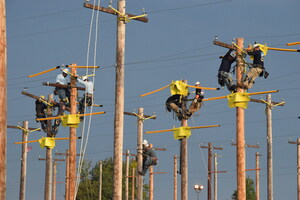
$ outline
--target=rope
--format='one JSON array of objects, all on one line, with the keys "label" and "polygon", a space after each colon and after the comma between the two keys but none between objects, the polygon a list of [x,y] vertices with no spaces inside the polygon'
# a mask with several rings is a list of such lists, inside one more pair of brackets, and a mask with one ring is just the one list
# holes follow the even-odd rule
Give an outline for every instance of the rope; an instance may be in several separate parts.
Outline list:
[{"label": "rope", "polygon": [[[90,132],[91,122],[92,116],[90,116],[89,119],[87,131],[86,136],[86,141],[84,140],[85,134],[85,126],[86,118],[84,118],[82,129],[82,139],[80,147],[80,152],[79,163],[77,171],[76,190],[75,200],[77,195],[79,185],[80,177],[81,172],[84,160],[84,158],[88,142],[88,140]],[[88,42],[87,59],[87,65],[88,67],[90,51],[91,37],[95,10],[93,9],[90,25],[90,29]],[[95,66],[96,60],[97,41],[97,37],[99,12],[97,12],[96,23],[95,43],[94,44],[94,67],[93,69],[95,75],[96,64]],[[95,80],[95,76],[93,76],[93,80],[92,81],[94,85]],[[86,114],[87,107],[88,106],[85,106],[84,111]],[[88,68],[86,68],[86,76],[88,73]],[[98,7],[100,4],[100,0],[98,0]],[[87,96],[87,91],[85,91],[85,96]],[[92,112],[93,108],[92,106],[90,112]],[[97,0],[94,0],[94,6],[96,2],[95,1]]]}]

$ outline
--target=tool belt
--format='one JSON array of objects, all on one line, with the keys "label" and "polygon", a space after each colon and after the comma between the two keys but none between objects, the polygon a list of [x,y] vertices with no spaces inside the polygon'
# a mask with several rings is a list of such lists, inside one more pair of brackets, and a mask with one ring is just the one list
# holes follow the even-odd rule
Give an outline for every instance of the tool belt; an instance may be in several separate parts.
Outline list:
[{"label": "tool belt", "polygon": [[253,64],[252,67],[256,68],[265,69],[264,66],[263,66],[259,64]]}]

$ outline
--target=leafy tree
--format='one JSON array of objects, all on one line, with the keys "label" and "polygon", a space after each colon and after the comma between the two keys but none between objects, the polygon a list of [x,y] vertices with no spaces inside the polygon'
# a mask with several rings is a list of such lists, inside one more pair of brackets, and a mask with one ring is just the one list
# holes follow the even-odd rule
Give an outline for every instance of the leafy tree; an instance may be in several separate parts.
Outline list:
[{"label": "leafy tree", "polygon": [[[92,167],[91,161],[84,161],[82,168],[80,179],[80,183],[76,199],[79,200],[83,200],[98,199],[99,191],[99,173],[100,175],[99,166],[99,162]],[[109,200],[113,199],[113,160],[110,156],[110,158],[106,158],[103,162],[102,169],[102,200]],[[123,178],[122,191],[123,199],[125,199],[125,161],[123,164]],[[148,185],[144,185],[144,198],[145,200],[149,199],[147,194],[148,194],[149,189]],[[131,182],[131,178],[129,178],[129,199],[131,199],[131,186],[132,188]],[[134,166],[133,162],[130,161],[130,166]],[[135,191],[136,193],[136,188]]]},{"label": "leafy tree", "polygon": [[[255,200],[256,198],[256,194],[254,184],[254,180],[252,179],[248,176],[246,179],[246,200]],[[237,190],[235,190],[234,193],[233,193],[231,198],[233,199],[231,200],[237,200]]]}]

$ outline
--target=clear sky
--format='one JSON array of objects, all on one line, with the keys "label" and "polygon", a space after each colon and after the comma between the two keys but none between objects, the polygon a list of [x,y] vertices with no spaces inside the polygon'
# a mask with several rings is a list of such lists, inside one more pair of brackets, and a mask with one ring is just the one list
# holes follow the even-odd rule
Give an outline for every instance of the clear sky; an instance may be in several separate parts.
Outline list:
[{"label": "clear sky", "polygon": [[[168,129],[180,126],[180,122],[173,119],[172,114],[165,111],[164,103],[170,94],[168,89],[156,93],[142,98],[138,95],[163,87],[173,80],[185,79],[191,84],[199,80],[206,87],[218,87],[216,75],[221,61],[218,57],[226,53],[226,49],[212,44],[214,36],[218,36],[219,41],[231,43],[234,38],[240,37],[244,38],[244,44],[259,42],[271,47],[300,49],[300,45],[288,47],[284,43],[299,41],[300,35],[299,9],[300,4],[299,0],[258,0],[248,1],[226,0],[163,0],[159,1],[139,0],[127,0],[127,13],[140,15],[144,9],[148,13],[149,23],[130,21],[126,27],[125,88],[125,111],[132,112],[143,106],[146,115],[157,114],[157,120],[145,120],[144,131]],[[93,111],[106,111],[105,115],[93,116],[85,159],[95,162],[113,156],[113,131],[115,74],[116,16],[100,12],[96,41],[95,22],[93,25],[90,46],[88,46],[91,19],[96,20],[97,16],[92,10],[83,7],[83,1],[66,0],[62,1],[55,0],[47,1],[31,0],[23,1],[11,0],[6,2],[7,22],[8,74],[8,125],[15,125],[29,120],[29,127],[38,127],[35,118],[34,100],[20,93],[25,87],[31,94],[48,96],[54,88],[42,86],[41,82],[47,81],[54,82],[59,70],[30,79],[25,76],[64,64],[77,63],[77,65],[99,65],[95,78],[95,103],[104,105],[103,109],[94,107]],[[272,101],[285,100],[286,106],[273,108],[274,199],[296,199],[297,173],[297,146],[289,144],[288,140],[296,141],[299,134],[299,83],[299,52],[291,52],[269,51],[265,59],[265,67],[270,74],[267,79],[258,78],[253,88],[248,92],[255,92],[279,89],[279,93],[272,94]],[[218,199],[229,200],[236,187],[235,163],[235,147],[230,144],[235,138],[235,109],[227,107],[227,99],[205,102],[203,108],[189,122],[189,126],[200,126],[220,124],[220,128],[203,129],[193,130],[188,142],[189,160],[189,199],[197,198],[193,188],[193,184],[204,184],[204,189],[201,193],[201,200],[207,197],[207,149],[198,148],[210,142],[215,146],[225,149],[212,151],[221,155],[218,160],[218,169],[228,173],[218,174]],[[260,144],[260,149],[246,148],[246,169],[255,169],[255,152],[262,154],[261,158],[260,185],[261,199],[266,199],[267,190],[266,139],[266,126],[265,105],[250,102],[245,114],[245,132],[246,144]],[[159,162],[154,171],[169,173],[155,176],[154,200],[173,199],[173,156],[179,153],[179,142],[173,139],[172,133],[143,135],[154,146],[167,148],[167,152],[158,152]],[[26,199],[37,200],[43,199],[44,191],[44,177],[45,163],[37,159],[45,156],[45,151],[39,147],[39,143],[31,143],[32,149],[28,155]],[[21,140],[21,130],[7,129],[7,199],[18,199],[21,147],[13,143]],[[128,148],[131,152],[136,153],[136,117],[125,116],[124,133],[124,151]],[[228,95],[228,91],[225,89],[218,91],[205,91],[205,98]],[[65,152],[68,147],[68,141],[58,141],[54,152]],[[65,164],[61,162],[58,166],[58,182],[64,181]],[[63,199],[64,184],[58,183],[57,200]],[[46,135],[35,131],[29,135],[29,140],[36,140]],[[62,127],[57,137],[68,137],[68,129]],[[101,1],[101,6],[108,7],[109,1]],[[252,171],[246,174],[254,179],[256,174]],[[79,75],[85,75],[85,71],[79,69]],[[113,1],[113,8],[118,3]],[[259,99],[264,96],[251,97]],[[80,128],[77,135],[81,135]]]}]

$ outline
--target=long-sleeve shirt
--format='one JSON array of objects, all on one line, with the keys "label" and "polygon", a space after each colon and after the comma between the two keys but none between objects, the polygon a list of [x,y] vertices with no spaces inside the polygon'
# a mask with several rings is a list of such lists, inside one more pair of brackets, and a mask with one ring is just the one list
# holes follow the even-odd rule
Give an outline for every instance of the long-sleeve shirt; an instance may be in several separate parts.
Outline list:
[{"label": "long-sleeve shirt", "polygon": [[77,81],[85,86],[86,90],[86,93],[93,95],[93,93],[94,87],[93,82],[89,81],[84,81],[78,78]]},{"label": "long-sleeve shirt", "polygon": [[249,55],[252,55],[254,57],[253,62],[254,65],[262,65],[260,66],[264,67],[264,54],[261,50],[257,50],[252,52],[251,51],[246,53]]},{"label": "long-sleeve shirt", "polygon": [[231,56],[230,53],[234,50],[229,50],[226,54],[222,59],[221,64],[219,68],[219,72],[220,71],[230,72],[231,66],[232,64],[236,59]]},{"label": "long-sleeve shirt", "polygon": [[57,75],[56,79],[56,83],[58,83],[62,85],[67,85],[69,81],[69,80],[66,76],[65,78],[62,74],[58,74],[60,75]]}]

